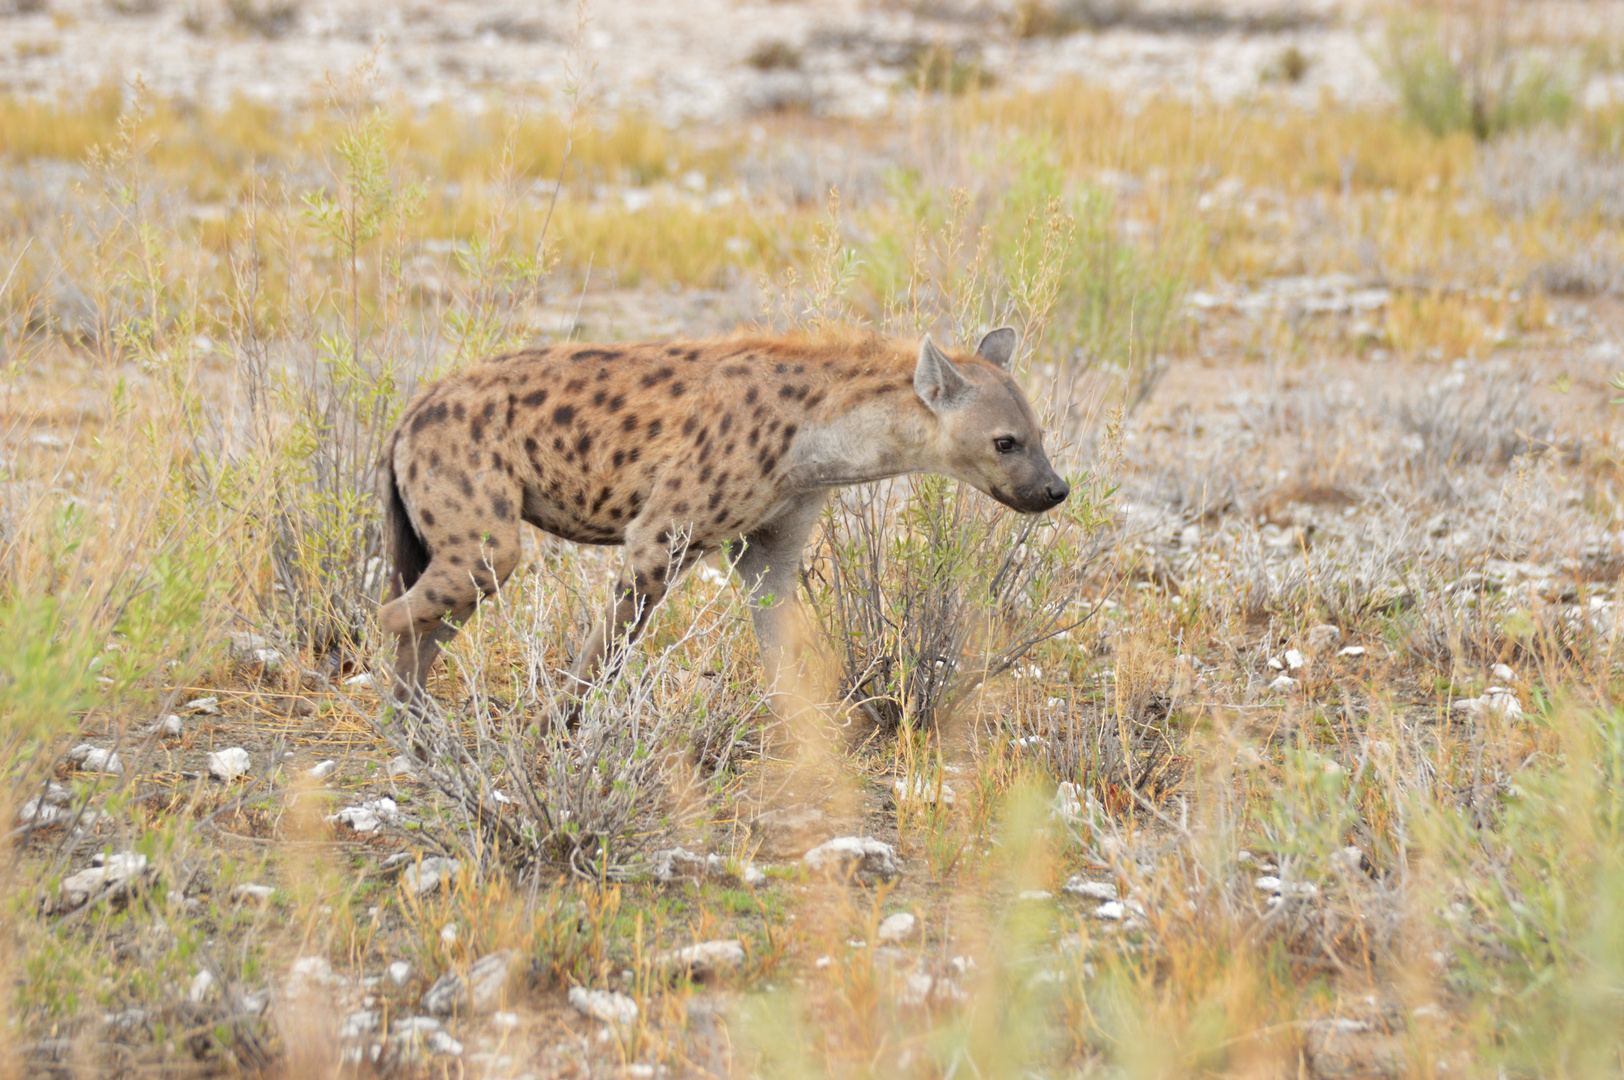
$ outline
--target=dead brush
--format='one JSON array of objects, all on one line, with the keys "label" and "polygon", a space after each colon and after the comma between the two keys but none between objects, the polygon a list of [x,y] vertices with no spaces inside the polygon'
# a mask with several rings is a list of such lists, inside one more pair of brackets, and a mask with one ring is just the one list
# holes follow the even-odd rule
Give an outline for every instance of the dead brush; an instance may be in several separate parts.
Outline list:
[{"label": "dead brush", "polygon": [[[449,654],[454,674],[470,692],[466,710],[391,711],[382,722],[382,733],[398,751],[419,762],[423,777],[449,802],[444,831],[425,830],[447,849],[467,849],[474,837],[485,862],[523,869],[559,862],[589,881],[630,875],[662,834],[646,827],[657,818],[670,830],[703,810],[703,785],[754,744],[748,728],[763,704],[738,682],[737,628],[747,617],[738,593],[726,587],[708,597],[677,600],[685,624],[672,634],[658,629],[630,657],[619,679],[608,673],[582,693],[583,717],[574,732],[556,724],[550,712],[565,690],[561,641],[585,620],[582,605],[597,606],[602,564],[596,559],[566,553],[505,590],[505,604],[487,604]],[[574,580],[566,589],[554,584],[559,574]],[[493,656],[512,662],[504,673]]]}]

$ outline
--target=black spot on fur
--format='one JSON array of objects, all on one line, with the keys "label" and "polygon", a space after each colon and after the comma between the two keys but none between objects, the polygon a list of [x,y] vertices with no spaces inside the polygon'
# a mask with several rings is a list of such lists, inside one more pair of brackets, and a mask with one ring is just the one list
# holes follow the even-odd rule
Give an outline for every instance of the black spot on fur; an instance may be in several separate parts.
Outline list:
[{"label": "black spot on fur", "polygon": [[726,435],[730,428],[733,420],[733,415],[729,412],[724,414],[719,424],[718,435]]},{"label": "black spot on fur", "polygon": [[616,349],[594,348],[577,350],[572,356],[572,360],[578,361],[599,360],[616,360],[621,358],[622,352]]},{"label": "black spot on fur", "polygon": [[464,496],[470,498],[474,495],[474,490],[469,476],[465,473],[458,472],[458,482]]},{"label": "black spot on fur", "polygon": [[697,425],[697,419],[691,416],[684,420],[682,431],[684,436],[691,435]]},{"label": "black spot on fur", "polygon": [[629,414],[622,419],[622,430],[629,434],[635,432],[638,426],[638,418],[634,415]]},{"label": "black spot on fur", "polygon": [[484,431],[484,423],[479,417],[475,417],[470,423],[470,437],[472,442],[476,444],[482,442]]},{"label": "black spot on fur", "polygon": [[574,406],[565,404],[559,407],[553,413],[554,426],[567,427],[572,424],[575,416]]},{"label": "black spot on fur", "polygon": [[435,518],[433,512],[425,508],[419,513],[425,526],[433,527],[435,523]]},{"label": "black spot on fur", "polygon": [[641,447],[632,447],[627,453],[627,464],[637,463],[641,456]]},{"label": "black spot on fur", "polygon": [[763,476],[770,475],[779,460],[774,456],[769,454],[761,460],[761,472]]},{"label": "black spot on fur", "polygon": [[647,430],[647,438],[652,439],[657,438],[663,429],[663,425],[661,420],[657,418],[649,422]]},{"label": "black spot on fur", "polygon": [[616,395],[608,399],[607,408],[609,412],[613,413],[618,411],[623,407],[625,398],[621,395]]},{"label": "black spot on fur", "polygon": [[592,441],[590,434],[584,433],[576,441],[575,448],[578,453],[584,455],[591,449]]},{"label": "black spot on fur", "polygon": [[651,388],[668,379],[672,378],[674,374],[674,369],[668,366],[663,366],[653,372],[644,374],[640,380],[642,387]]},{"label": "black spot on fur", "polygon": [[572,379],[566,385],[564,390],[568,393],[577,393],[584,389],[585,383],[584,379]]},{"label": "black spot on fur", "polygon": [[689,362],[696,362],[700,357],[702,351],[698,348],[693,348],[688,351],[685,359]]},{"label": "black spot on fur", "polygon": [[624,449],[616,449],[612,456],[612,464],[614,468],[619,469],[624,463],[626,455]]},{"label": "black spot on fur", "polygon": [[757,401],[758,395],[758,389],[752,385],[747,391],[744,399],[746,404],[753,404]]},{"label": "black spot on fur", "polygon": [[453,416],[458,421],[463,421],[466,417],[466,411],[464,405],[460,402],[456,402],[453,407]]},{"label": "black spot on fur", "polygon": [[409,481],[416,481],[418,474],[418,465],[416,461],[412,461],[408,466],[407,475]]},{"label": "black spot on fur", "polygon": [[603,406],[607,398],[607,392],[599,388],[594,394],[592,400],[594,405],[599,407]]},{"label": "black spot on fur", "polygon": [[512,520],[513,514],[512,504],[505,496],[497,495],[492,497],[491,502],[492,512],[499,520],[504,521]]},{"label": "black spot on fur", "polygon": [[533,408],[542,406],[546,401],[548,397],[548,390],[544,389],[538,389],[526,395],[520,401],[527,407]]}]

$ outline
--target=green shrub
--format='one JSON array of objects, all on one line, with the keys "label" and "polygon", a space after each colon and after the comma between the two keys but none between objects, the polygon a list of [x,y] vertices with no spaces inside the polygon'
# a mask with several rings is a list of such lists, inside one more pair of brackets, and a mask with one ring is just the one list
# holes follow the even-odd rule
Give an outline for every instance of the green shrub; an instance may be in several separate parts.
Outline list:
[{"label": "green shrub", "polygon": [[1460,28],[1431,15],[1395,18],[1388,26],[1382,63],[1384,74],[1397,94],[1407,117],[1438,137],[1465,130],[1481,141],[1506,131],[1548,123],[1564,123],[1576,104],[1572,78],[1544,59],[1512,48],[1502,27],[1491,28],[1486,21]]}]

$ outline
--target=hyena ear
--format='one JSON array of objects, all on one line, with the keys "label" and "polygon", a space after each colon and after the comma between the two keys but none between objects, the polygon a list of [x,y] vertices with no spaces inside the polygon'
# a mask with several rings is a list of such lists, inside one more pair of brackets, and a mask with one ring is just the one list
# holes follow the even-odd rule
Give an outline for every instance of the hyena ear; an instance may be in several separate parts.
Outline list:
[{"label": "hyena ear", "polygon": [[927,334],[921,341],[919,357],[914,376],[914,386],[917,394],[933,412],[952,407],[970,386],[947,356],[936,347]]},{"label": "hyena ear", "polygon": [[976,351],[978,355],[1004,370],[1009,370],[1018,341],[1016,330],[1007,326],[992,330],[983,337]]}]

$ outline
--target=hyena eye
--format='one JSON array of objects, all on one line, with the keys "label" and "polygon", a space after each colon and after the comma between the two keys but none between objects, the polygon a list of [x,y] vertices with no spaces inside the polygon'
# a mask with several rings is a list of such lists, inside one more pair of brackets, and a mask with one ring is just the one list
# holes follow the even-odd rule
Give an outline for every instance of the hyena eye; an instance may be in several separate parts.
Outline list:
[{"label": "hyena eye", "polygon": [[1018,444],[1014,438],[1006,436],[994,439],[994,443],[996,450],[1000,453],[1009,453],[1015,450]]}]

